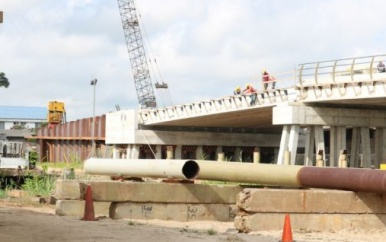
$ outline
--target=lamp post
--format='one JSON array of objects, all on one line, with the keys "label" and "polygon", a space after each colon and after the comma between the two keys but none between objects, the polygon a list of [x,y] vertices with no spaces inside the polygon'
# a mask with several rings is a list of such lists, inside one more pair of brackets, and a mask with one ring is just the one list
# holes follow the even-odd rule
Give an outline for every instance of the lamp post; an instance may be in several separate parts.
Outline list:
[{"label": "lamp post", "polygon": [[92,141],[91,156],[94,157],[95,155],[95,140],[94,142],[95,136],[95,99],[97,79],[96,78],[92,80],[91,81],[90,83],[93,87],[94,85],[93,100],[93,113],[92,130]]}]

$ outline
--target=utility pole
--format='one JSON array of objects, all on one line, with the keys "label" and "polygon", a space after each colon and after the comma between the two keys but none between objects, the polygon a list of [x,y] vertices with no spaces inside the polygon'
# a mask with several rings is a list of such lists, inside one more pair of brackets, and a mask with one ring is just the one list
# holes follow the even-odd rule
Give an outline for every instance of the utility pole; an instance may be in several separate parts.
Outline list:
[{"label": "utility pole", "polygon": [[96,78],[92,80],[91,81],[90,83],[93,87],[94,85],[93,102],[93,113],[92,130],[92,148],[91,155],[93,157],[95,157],[95,98],[96,88],[97,80]]}]

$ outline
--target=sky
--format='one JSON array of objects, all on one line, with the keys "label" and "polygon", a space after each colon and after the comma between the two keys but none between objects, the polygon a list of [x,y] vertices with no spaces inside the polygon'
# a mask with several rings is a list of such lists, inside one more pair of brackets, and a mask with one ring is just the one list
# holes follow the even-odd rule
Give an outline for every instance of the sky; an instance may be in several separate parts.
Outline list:
[{"label": "sky", "polygon": [[[236,86],[244,86],[249,83],[261,89],[261,70],[266,69],[271,73],[291,72],[302,63],[382,54],[386,54],[386,0],[275,0],[136,0],[137,11],[140,15],[142,36],[146,47],[150,71],[155,70],[151,81],[168,84],[168,91],[154,89],[159,107],[196,102],[231,95]],[[49,101],[60,101],[65,103],[68,121],[92,117],[95,91],[95,115],[102,115],[115,110],[117,105],[122,109],[139,109],[138,101],[118,7],[117,0],[69,0],[63,1],[41,0],[0,0],[0,11],[4,11],[4,19],[0,26],[0,71],[5,73],[10,83],[9,89],[0,88],[0,106],[23,106],[46,107]],[[95,77],[98,81],[95,89],[90,83]]]}]

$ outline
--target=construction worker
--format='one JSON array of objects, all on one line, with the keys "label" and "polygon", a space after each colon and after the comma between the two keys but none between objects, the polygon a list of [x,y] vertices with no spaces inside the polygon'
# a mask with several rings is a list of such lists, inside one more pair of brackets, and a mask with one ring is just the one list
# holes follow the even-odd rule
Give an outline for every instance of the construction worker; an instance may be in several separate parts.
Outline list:
[{"label": "construction worker", "polygon": [[234,95],[240,95],[241,94],[241,90],[240,86],[237,86],[234,91]]},{"label": "construction worker", "polygon": [[251,84],[247,84],[245,89],[242,92],[242,94],[245,94],[250,95],[251,100],[250,105],[254,105],[256,101],[256,95],[257,97],[256,91]]},{"label": "construction worker", "polygon": [[265,69],[262,69],[262,80],[264,88],[264,90],[267,90],[268,88],[269,83],[272,82],[272,89],[275,89],[275,82],[272,81],[274,81],[274,77],[269,74]]},{"label": "construction worker", "polygon": [[381,73],[386,72],[386,70],[385,66],[382,61],[380,61],[377,66],[378,72]]}]

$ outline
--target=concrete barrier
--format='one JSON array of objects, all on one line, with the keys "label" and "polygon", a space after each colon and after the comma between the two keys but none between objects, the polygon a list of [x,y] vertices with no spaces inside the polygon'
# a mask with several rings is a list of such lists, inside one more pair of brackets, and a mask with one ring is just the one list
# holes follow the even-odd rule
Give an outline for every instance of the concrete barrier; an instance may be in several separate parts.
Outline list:
[{"label": "concrete barrier", "polygon": [[247,188],[237,195],[237,201],[236,203],[239,209],[251,213],[271,212],[276,213],[343,213],[347,214],[372,213],[386,213],[386,196],[384,195],[373,193],[366,193],[335,190],[313,189],[251,189]]},{"label": "concrete barrier", "polygon": [[[56,202],[55,213],[56,215],[67,216],[72,216],[83,217],[84,213],[85,201],[83,200],[57,200]],[[110,210],[111,202],[93,202],[94,208],[94,212],[96,217],[103,216],[108,217],[110,212]]]},{"label": "concrete barrier", "polygon": [[176,183],[139,182],[101,181],[77,181],[61,180],[56,183],[56,189],[55,196],[58,200],[73,199],[83,199],[83,190],[86,183],[92,186],[93,201],[120,202],[166,203],[219,204],[235,204],[237,194],[242,191],[243,187],[234,185],[230,186],[224,185],[215,185]]},{"label": "concrete barrier", "polygon": [[[382,230],[386,229],[386,214],[324,214],[290,213],[291,228],[296,231],[334,231],[355,229],[359,229],[367,231]],[[283,213],[254,213],[256,214],[244,215],[236,214],[235,221],[235,228],[241,232],[261,231],[268,230],[282,230],[284,222],[285,214]]]},{"label": "concrete barrier", "polygon": [[162,203],[130,203],[126,202],[124,203],[113,203],[110,210],[110,217],[114,219],[150,219],[169,220],[186,222],[189,221],[214,221],[229,222],[233,221],[236,214],[236,205],[218,204],[184,204]]},{"label": "concrete barrier", "polygon": [[237,197],[237,210],[235,220],[235,226],[240,232],[244,232],[268,230],[282,230],[285,215],[289,214],[291,218],[291,227],[295,230],[336,231],[344,229],[352,229],[359,228],[367,230],[374,229],[386,229],[386,199],[385,195],[370,193],[359,193],[348,191],[313,189],[244,189]]}]

